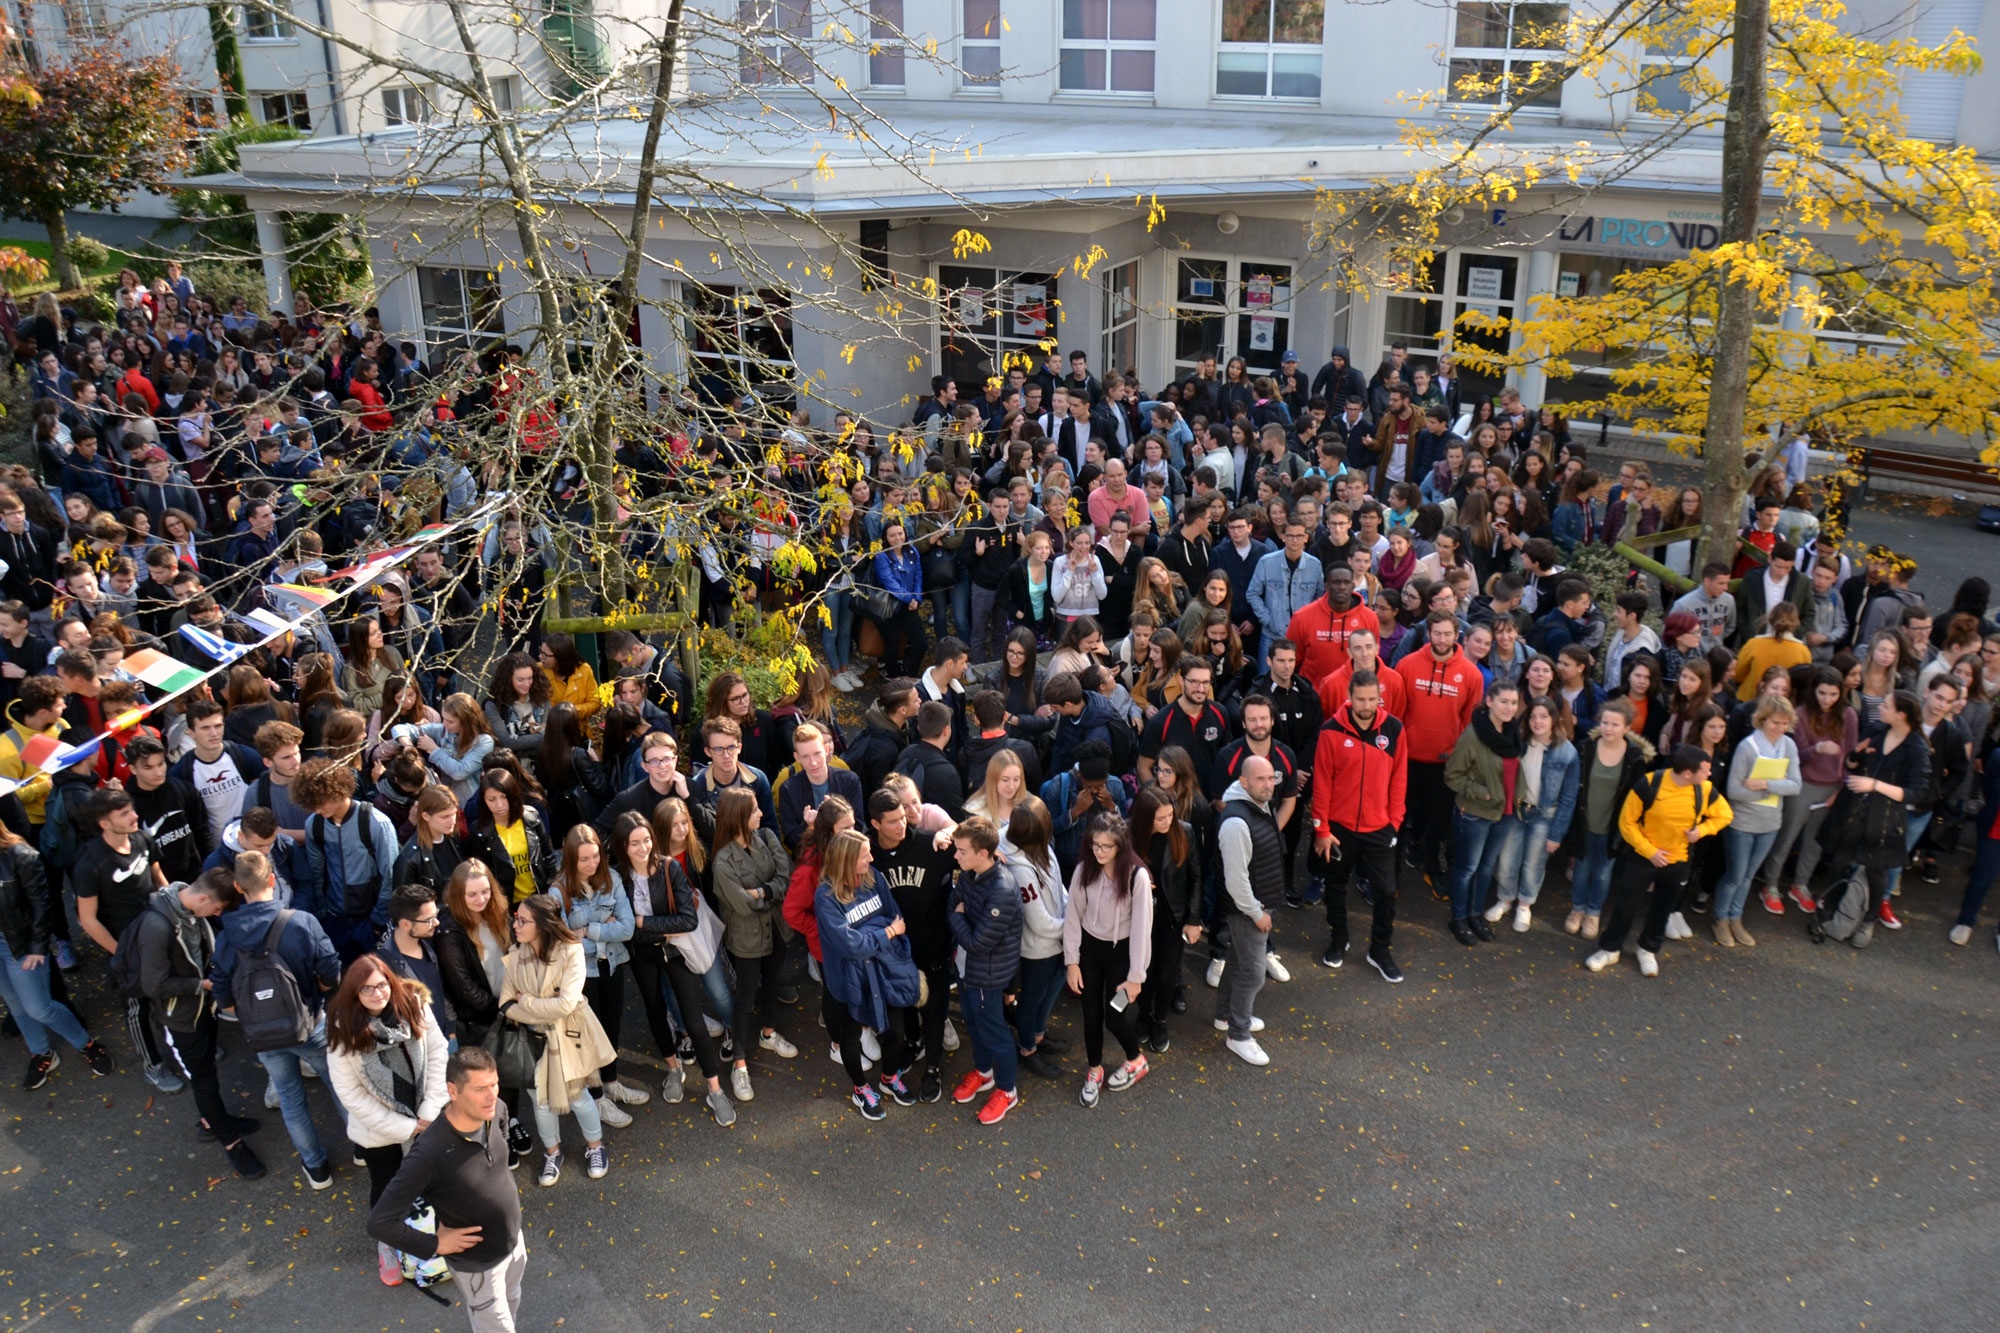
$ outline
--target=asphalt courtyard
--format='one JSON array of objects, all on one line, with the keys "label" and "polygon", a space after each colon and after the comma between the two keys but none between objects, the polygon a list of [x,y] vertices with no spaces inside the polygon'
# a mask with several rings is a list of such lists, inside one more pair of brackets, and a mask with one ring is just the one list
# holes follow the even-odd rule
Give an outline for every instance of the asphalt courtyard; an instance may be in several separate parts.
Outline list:
[{"label": "asphalt courtyard", "polygon": [[[808,1005],[787,1011],[785,1027],[808,1050],[797,1062],[755,1061],[758,1097],[725,1132],[691,1105],[638,1107],[634,1126],[610,1133],[613,1173],[595,1184],[573,1169],[551,1190],[520,1174],[532,1257],[522,1327],[907,1328],[1557,1328],[1988,1329],[2000,1324],[2000,1213],[1985,1179],[1999,1089],[1994,1051],[2000,966],[1988,931],[1962,950],[1944,941],[1960,872],[1938,887],[1909,884],[1903,932],[1879,932],[1872,950],[1808,943],[1796,912],[1779,921],[1752,907],[1756,949],[1670,944],[1660,978],[1582,972],[1578,944],[1560,933],[1561,887],[1529,931],[1470,951],[1451,941],[1427,893],[1406,893],[1397,947],[1409,980],[1390,987],[1356,958],[1336,975],[1317,965],[1319,911],[1282,913],[1278,937],[1295,979],[1264,990],[1271,1066],[1255,1071],[1226,1054],[1207,1020],[1213,994],[1191,970],[1193,1005],[1149,1078],[1091,1112],[1075,1103],[1076,1081],[1027,1080],[1023,1105],[990,1131],[947,1101],[865,1124],[848,1107]],[[307,1191],[275,1113],[255,1140],[272,1170],[256,1183],[231,1177],[217,1149],[194,1143],[189,1098],[156,1098],[135,1072],[95,1081],[71,1058],[43,1093],[7,1088],[0,1163],[11,1328],[462,1328],[464,1313],[377,1283],[363,1225],[367,1176],[340,1158],[330,1192]],[[227,1059],[227,1083],[252,1111],[262,1080],[241,1051]],[[84,1006],[121,1053],[99,991]],[[315,1090],[321,1128],[338,1142],[332,1106]],[[1058,1020],[1079,1038],[1073,1004]]]}]

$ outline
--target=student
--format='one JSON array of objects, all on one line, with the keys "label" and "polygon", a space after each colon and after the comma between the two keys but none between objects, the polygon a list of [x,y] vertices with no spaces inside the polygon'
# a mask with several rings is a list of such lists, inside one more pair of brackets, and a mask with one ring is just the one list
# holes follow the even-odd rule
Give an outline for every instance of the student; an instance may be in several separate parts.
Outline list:
[{"label": "student", "polygon": [[1690,845],[1727,827],[1733,815],[1727,800],[1710,786],[1710,756],[1691,744],[1674,749],[1665,768],[1643,777],[1623,798],[1618,821],[1619,831],[1631,853],[1618,872],[1608,921],[1585,965],[1592,972],[1602,972],[1619,961],[1626,937],[1643,902],[1646,908],[1636,954],[1642,976],[1655,977],[1659,974],[1658,953],[1666,938],[1667,922],[1688,882]]},{"label": "student", "polygon": [[[898,756],[894,772],[910,777],[917,785],[924,803],[939,806],[955,819],[961,814],[963,806],[963,785],[956,767],[947,754],[952,732],[951,709],[943,703],[928,700],[919,709],[916,723],[918,739]],[[858,801],[858,793],[851,793],[845,798]]]},{"label": "student", "polygon": [[51,1031],[63,1037],[83,1058],[95,1078],[113,1073],[116,1065],[103,1043],[90,1035],[72,1008],[50,997],[51,943],[55,915],[63,910],[59,896],[53,895],[37,851],[9,829],[0,828],[0,993],[30,1053],[22,1088],[31,1092],[40,1089],[62,1061],[48,1038]]},{"label": "student", "polygon": [[600,1084],[594,1091],[601,1121],[613,1128],[629,1127],[631,1118],[622,1105],[644,1105],[651,1096],[642,1086],[621,1084],[616,1053],[619,1043],[634,927],[630,902],[617,888],[597,833],[586,825],[579,825],[565,838],[560,869],[552,881],[549,892],[561,903],[565,923],[578,937],[584,951],[584,994],[614,1053],[612,1061],[598,1070]]},{"label": "student", "polygon": [[[1078,1099],[1086,1109],[1095,1109],[1103,1089],[1126,1091],[1150,1072],[1130,1006],[1143,991],[1150,957],[1152,929],[1152,887],[1150,874],[1132,845],[1125,819],[1101,812],[1088,822],[1085,853],[1072,875],[1064,928],[1064,955],[1070,990],[1083,998],[1087,1071]],[[1103,1037],[1107,1025],[1123,1049],[1125,1061],[1107,1080],[1103,1059]]]},{"label": "student", "polygon": [[976,1115],[980,1125],[997,1125],[1019,1101],[1015,1036],[1008,1029],[1003,1010],[1005,995],[1019,969],[1023,910],[1017,887],[999,865],[999,833],[990,819],[975,815],[958,824],[951,836],[959,872],[946,905],[945,921],[961,956],[961,996],[973,1049],[974,1065],[953,1090],[953,1101],[965,1105],[984,1092],[989,1094]]},{"label": "student", "polygon": [[[1928,799],[1933,758],[1925,738],[1917,729],[1922,719],[1922,706],[1914,691],[1897,688],[1880,701],[1878,721],[1865,729],[1846,762],[1848,776],[1826,824],[1832,832],[1828,854],[1834,865],[1848,867],[1848,874],[1865,880],[1869,889],[1868,912],[1849,940],[1856,948],[1868,947],[1888,896],[1890,872],[1900,870],[1909,858],[1906,831],[1910,807]],[[1841,895],[1834,892],[1819,900],[1816,920],[1823,922],[1837,908]]]},{"label": "student", "polygon": [[540,1031],[545,1044],[535,1072],[534,1119],[546,1155],[537,1182],[545,1188],[558,1184],[564,1162],[558,1116],[571,1111],[585,1140],[586,1175],[592,1180],[604,1178],[610,1168],[596,1100],[587,1090],[599,1081],[598,1070],[616,1060],[616,1053],[583,995],[584,968],[582,942],[563,920],[557,899],[538,895],[517,903],[513,917],[515,946],[507,955],[499,1006],[501,1016]]},{"label": "student", "polygon": [[1515,780],[1516,816],[1510,835],[1503,840],[1496,875],[1496,902],[1484,914],[1488,924],[1497,924],[1512,909],[1514,932],[1525,933],[1532,925],[1532,909],[1540,894],[1549,857],[1560,849],[1575,813],[1579,780],[1577,751],[1570,741],[1571,722],[1558,701],[1538,698],[1527,705],[1522,724],[1523,749]]},{"label": "student", "polygon": [[168,882],[188,882],[200,873],[215,844],[209,835],[210,824],[207,810],[186,783],[169,776],[165,745],[151,735],[139,734],[126,745],[125,756],[131,775],[130,791],[142,827],[148,831],[156,859]]},{"label": "student", "polygon": [[1172,1047],[1168,1021],[1182,976],[1186,948],[1199,942],[1203,929],[1202,874],[1195,858],[1193,831],[1180,819],[1170,793],[1156,785],[1148,785],[1135,799],[1131,813],[1133,852],[1148,871],[1153,893],[1151,942],[1141,1016],[1147,1048],[1154,1053],[1165,1053]]},{"label": "student", "polygon": [[954,963],[955,946],[948,917],[955,870],[948,836],[940,849],[938,838],[915,829],[898,790],[877,790],[866,803],[873,863],[892,892],[905,922],[912,961],[924,976],[928,995],[920,1008],[912,1010],[913,1026],[906,1035],[913,1051],[921,1054],[923,1067],[916,1096],[920,1102],[934,1103],[943,1097],[942,1068],[951,1044],[947,1040],[950,993],[957,975]]},{"label": "student", "polygon": [[307,880],[301,891],[345,962],[369,951],[389,924],[389,906],[398,851],[392,824],[380,811],[353,799],[357,775],[351,766],[328,759],[317,759],[305,764],[293,785],[293,797],[309,812],[306,823]]},{"label": "student", "polygon": [[1372,670],[1358,671],[1347,684],[1347,700],[1321,728],[1315,757],[1311,807],[1315,855],[1324,867],[1329,944],[1321,956],[1322,965],[1338,970],[1350,946],[1346,891],[1357,869],[1365,876],[1364,897],[1373,911],[1367,960],[1388,983],[1400,983],[1404,977],[1392,954],[1397,879],[1396,840],[1406,814],[1408,757],[1402,725],[1384,705],[1381,681]]},{"label": "student", "polygon": [[1254,1003],[1268,973],[1275,973],[1269,942],[1273,910],[1283,894],[1283,842],[1272,804],[1278,778],[1270,761],[1254,755],[1245,761],[1237,779],[1224,794],[1216,840],[1220,853],[1222,894],[1217,895],[1218,908],[1229,933],[1229,986],[1218,988],[1215,1017],[1219,1030],[1226,1030],[1228,1050],[1253,1066],[1269,1064],[1269,1057],[1253,1036],[1265,1026],[1254,1014]]},{"label": "student", "polygon": [[[1736,746],[1725,785],[1734,817],[1723,835],[1728,867],[1714,897],[1713,928],[1717,943],[1723,947],[1754,946],[1755,940],[1740,924],[1753,872],[1769,856],[1784,823],[1784,800],[1799,795],[1803,787],[1798,747],[1790,733],[1798,718],[1790,700],[1769,694],[1759,701],[1753,716],[1753,730]],[[1773,610],[1774,621],[1787,603]],[[1760,768],[1777,770],[1759,774]]]},{"label": "student", "polygon": [[[132,797],[122,790],[108,789],[89,794],[74,816],[77,827],[97,833],[81,847],[69,876],[69,888],[76,900],[79,921],[88,937],[114,957],[127,927],[146,910],[152,894],[168,884],[155,859],[153,845],[142,829]],[[178,1093],[185,1085],[157,1039],[149,1001],[142,991],[125,989],[126,1024],[136,1050],[147,1064],[146,1079],[164,1094]]]},{"label": "student", "polygon": [[[907,927],[884,880],[874,867],[868,839],[850,828],[833,835],[827,844],[814,899],[814,917],[822,950],[828,1034],[836,1042],[852,1087],[851,1103],[866,1120],[883,1119],[882,1091],[906,1107],[916,1100],[903,1077],[908,1055],[902,1033],[908,1029],[907,1011],[919,998],[920,979],[908,952]],[[861,1028],[878,1031],[881,1052],[880,1091],[867,1081],[862,1064]]]},{"label": "student", "polygon": [[1460,736],[1445,766],[1445,782],[1455,796],[1453,869],[1450,882],[1451,934],[1467,948],[1494,939],[1491,922],[1482,904],[1496,876],[1504,843],[1518,832],[1519,767],[1524,748],[1520,725],[1521,691],[1516,685],[1500,684],[1484,697],[1486,706]]},{"label": "student", "polygon": [[244,794],[264,772],[264,762],[254,749],[225,741],[225,715],[221,706],[204,697],[189,701],[186,711],[188,736],[193,740],[193,750],[172,767],[170,776],[191,786],[207,811],[209,847],[220,841],[227,823],[239,816],[244,806]]},{"label": "student", "polygon": [[[723,792],[718,802],[711,863],[713,880],[725,931],[724,942],[735,978],[733,1017],[736,1059],[731,1078],[736,1101],[754,1099],[746,1058],[753,1044],[783,1059],[797,1058],[797,1048],[777,1032],[772,1020],[776,1017],[784,951],[775,938],[774,923],[793,869],[792,860],[773,831],[764,825],[762,811],[753,794],[739,789]],[[765,1020],[759,1028],[754,1021],[760,1011]]]}]

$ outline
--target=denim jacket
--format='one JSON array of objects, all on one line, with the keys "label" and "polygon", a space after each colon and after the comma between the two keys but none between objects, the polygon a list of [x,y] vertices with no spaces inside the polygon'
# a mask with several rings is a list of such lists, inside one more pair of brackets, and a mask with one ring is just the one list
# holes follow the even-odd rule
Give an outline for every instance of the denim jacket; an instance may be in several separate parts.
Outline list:
[{"label": "denim jacket", "polygon": [[635,926],[634,913],[629,899],[617,883],[613,882],[606,891],[578,901],[565,912],[566,923],[581,938],[586,976],[607,975],[630,960],[627,941],[633,937]]},{"label": "denim jacket", "polygon": [[1550,748],[1544,755],[1538,789],[1538,801],[1532,811],[1522,811],[1523,821],[1533,826],[1546,824],[1547,830],[1542,836],[1551,841],[1561,842],[1567,833],[1576,808],[1580,779],[1580,764],[1577,751],[1570,742],[1564,741]]}]

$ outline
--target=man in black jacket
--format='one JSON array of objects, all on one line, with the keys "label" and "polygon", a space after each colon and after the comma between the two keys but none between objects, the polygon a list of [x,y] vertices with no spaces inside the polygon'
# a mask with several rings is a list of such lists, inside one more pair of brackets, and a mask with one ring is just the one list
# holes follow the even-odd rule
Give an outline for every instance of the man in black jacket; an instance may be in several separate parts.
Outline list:
[{"label": "man in black jacket", "polygon": [[946,920],[953,939],[965,955],[962,995],[976,1064],[954,1088],[953,1101],[964,1105],[986,1090],[992,1093],[976,1115],[981,1125],[995,1125],[1020,1101],[1016,1086],[1018,1055],[1015,1039],[1005,1020],[1002,999],[1018,968],[1023,913],[1017,888],[998,863],[998,830],[985,816],[974,816],[957,825],[953,835],[954,853],[960,872],[948,898]]},{"label": "man in black jacket", "polygon": [[889,884],[906,923],[912,959],[928,980],[928,997],[907,1037],[909,1049],[922,1055],[924,1065],[917,1099],[929,1103],[941,1100],[941,1071],[946,1055],[943,1043],[952,981],[953,940],[946,918],[954,865],[949,852],[939,850],[932,835],[910,833],[906,816],[896,793],[877,789],[868,799],[866,811],[871,833],[873,864]]},{"label": "man in black jacket", "polygon": [[1024,791],[1039,791],[1041,780],[1040,762],[1033,745],[1010,734],[1006,728],[1006,699],[998,690],[984,689],[972,695],[973,728],[964,748],[961,773],[967,791],[975,790],[983,786],[990,762],[998,753],[1012,752],[1022,763]]},{"label": "man in black jacket", "polygon": [[928,700],[919,708],[917,716],[918,741],[905,749],[896,761],[894,771],[910,777],[917,785],[922,803],[940,806],[954,821],[962,817],[963,785],[956,767],[945,753],[951,736],[951,710],[943,703]]},{"label": "man in black jacket", "polygon": [[1315,376],[1310,387],[1310,396],[1324,399],[1333,407],[1339,407],[1350,397],[1365,398],[1367,386],[1359,370],[1350,365],[1349,349],[1343,345],[1335,345],[1331,349],[1329,362],[1325,363]]},{"label": "man in black jacket", "polygon": [[1010,492],[1002,485],[992,489],[987,498],[987,518],[966,530],[959,557],[968,563],[971,575],[970,612],[972,648],[984,662],[999,656],[998,631],[1005,623],[994,615],[1006,575],[1021,554],[1022,523],[1011,517],[1012,503]]},{"label": "man in black jacket", "polygon": [[[1273,717],[1272,737],[1285,746],[1297,762],[1293,786],[1301,805],[1309,809],[1313,761],[1324,714],[1316,689],[1297,674],[1297,649],[1289,639],[1278,639],[1270,649],[1268,671],[1254,679],[1245,698],[1261,696],[1270,700]],[[1301,832],[1310,821],[1297,817],[1285,828],[1288,851],[1288,906],[1312,905],[1320,902],[1323,892],[1318,882],[1306,878],[1307,845]]]},{"label": "man in black jacket", "polygon": [[895,769],[896,759],[911,741],[909,725],[916,716],[920,704],[914,680],[903,676],[886,682],[879,690],[876,703],[866,711],[862,732],[850,743],[843,759],[859,779],[864,793],[872,793],[880,788],[883,780]]},{"label": "man in black jacket", "polygon": [[[508,1165],[508,1118],[501,1104],[498,1072],[493,1056],[482,1047],[463,1047],[449,1059],[446,1072],[447,1100],[441,1117],[420,1134],[371,1211],[367,1229],[383,1246],[425,1259],[449,1256],[475,1333],[508,1333],[516,1327],[527,1257],[518,1191]],[[431,1205],[436,1217],[435,1233],[416,1231],[406,1221],[419,1196]]]},{"label": "man in black jacket", "polygon": [[206,808],[188,783],[169,776],[165,746],[151,735],[141,733],[126,746],[126,758],[132,774],[131,793],[142,831],[152,843],[155,859],[169,882],[181,883],[196,879],[215,844]]},{"label": "man in black jacket", "polygon": [[10,494],[0,499],[0,559],[5,561],[7,570],[0,578],[0,591],[7,599],[20,601],[31,611],[47,612],[53,600],[56,554],[54,538],[27,524],[24,505],[18,497]]}]

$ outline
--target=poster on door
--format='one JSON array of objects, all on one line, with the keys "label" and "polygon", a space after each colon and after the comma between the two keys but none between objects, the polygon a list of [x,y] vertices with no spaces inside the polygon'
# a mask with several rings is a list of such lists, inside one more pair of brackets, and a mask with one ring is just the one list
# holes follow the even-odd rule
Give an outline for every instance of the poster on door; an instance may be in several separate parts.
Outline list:
[{"label": "poster on door", "polygon": [[1274,281],[1269,275],[1258,275],[1250,279],[1246,286],[1244,299],[1246,307],[1257,308],[1269,308],[1273,305]]},{"label": "poster on door", "polygon": [[1275,318],[1270,316],[1252,316],[1250,322],[1250,345],[1249,350],[1259,352],[1275,351]]},{"label": "poster on door", "polygon": [[960,323],[969,328],[984,324],[987,318],[986,293],[980,288],[965,288],[958,293],[957,313]]},{"label": "poster on door", "polygon": [[1012,333],[1014,337],[1037,339],[1044,337],[1048,331],[1047,291],[1045,284],[1031,283],[1015,283],[1013,287]]}]

